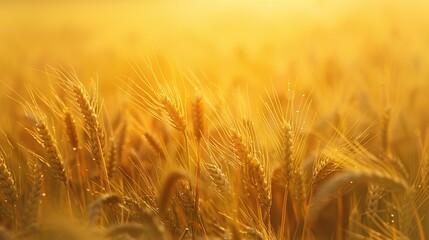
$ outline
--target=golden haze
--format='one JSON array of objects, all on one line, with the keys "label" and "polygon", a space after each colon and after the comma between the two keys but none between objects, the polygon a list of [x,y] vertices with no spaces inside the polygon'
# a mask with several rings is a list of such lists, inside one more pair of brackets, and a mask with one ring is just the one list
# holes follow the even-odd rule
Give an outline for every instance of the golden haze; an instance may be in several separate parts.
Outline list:
[{"label": "golden haze", "polygon": [[73,239],[85,237],[99,239],[173,239],[363,239],[424,239],[428,234],[428,176],[427,135],[429,92],[429,17],[429,4],[424,1],[223,1],[76,1],[0,2],[0,106],[2,110],[0,142],[0,197],[0,239],[53,239],[66,235]]}]

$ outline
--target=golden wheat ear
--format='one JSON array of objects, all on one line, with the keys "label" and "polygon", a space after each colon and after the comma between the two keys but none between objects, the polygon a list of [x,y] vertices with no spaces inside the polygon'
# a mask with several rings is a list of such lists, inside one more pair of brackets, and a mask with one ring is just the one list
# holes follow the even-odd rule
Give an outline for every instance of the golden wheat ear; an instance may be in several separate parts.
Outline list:
[{"label": "golden wheat ear", "polygon": [[144,134],[143,134],[147,142],[151,148],[161,159],[165,159],[166,157],[165,153],[161,144],[150,132],[144,132]]},{"label": "golden wheat ear", "polygon": [[95,108],[90,101],[88,96],[84,88],[80,84],[76,83],[71,86],[73,92],[75,96],[75,99],[79,107],[84,119],[86,125],[86,129],[88,133],[91,149],[92,154],[94,159],[98,165],[102,165],[104,162],[104,152],[103,152],[106,141],[104,131],[98,119],[97,113]]},{"label": "golden wheat ear", "polygon": [[219,167],[214,164],[206,163],[205,166],[206,166],[206,170],[213,182],[219,195],[223,197],[224,198],[226,203],[228,203],[232,201],[232,188],[228,180],[225,175]]},{"label": "golden wheat ear", "polygon": [[183,113],[177,108],[169,97],[166,96],[161,98],[160,102],[162,105],[166,113],[169,118],[169,122],[171,126],[178,130],[178,131],[183,132],[186,130],[186,120]]},{"label": "golden wheat ear", "polygon": [[66,110],[64,113],[64,122],[66,129],[66,134],[71,147],[75,151],[76,151],[80,148],[78,134],[75,120],[72,114],[69,110]]},{"label": "golden wheat ear", "polygon": [[0,182],[1,190],[4,194],[6,198],[6,202],[7,202],[12,206],[17,202],[18,198],[18,194],[14,179],[13,178],[11,173],[5,162],[5,160],[0,154]]},{"label": "golden wheat ear", "polygon": [[38,222],[37,217],[38,219],[38,213],[41,195],[43,180],[43,173],[39,162],[35,162],[31,168],[31,190],[27,198],[26,204],[23,217],[23,225],[26,226],[30,226],[30,225]]},{"label": "golden wheat ear", "polygon": [[205,125],[205,105],[204,100],[201,95],[198,95],[192,104],[192,119],[194,132],[195,138],[199,141],[200,141],[204,133]]},{"label": "golden wheat ear", "polygon": [[282,165],[283,173],[287,182],[288,183],[292,177],[293,173],[295,157],[294,156],[294,135],[291,124],[287,122],[285,122],[283,126],[283,137],[282,135],[283,143],[283,148]]},{"label": "golden wheat ear", "polygon": [[110,138],[109,145],[109,147],[106,162],[106,167],[107,175],[109,179],[113,179],[113,178],[118,166],[119,157],[118,154],[118,149],[117,142],[114,138]]},{"label": "golden wheat ear", "polygon": [[37,134],[41,141],[40,142],[45,150],[47,154],[47,160],[45,165],[48,169],[48,171],[52,173],[54,177],[65,183],[67,183],[68,178],[65,170],[63,160],[55,140],[47,127],[43,121],[39,121],[36,125]]},{"label": "golden wheat ear", "polygon": [[270,184],[268,184],[267,178],[265,172],[265,171],[261,164],[256,158],[252,158],[250,162],[248,167],[250,176],[252,180],[253,186],[254,186],[258,193],[258,197],[260,205],[265,211],[267,213],[269,213],[271,206],[271,191]]}]

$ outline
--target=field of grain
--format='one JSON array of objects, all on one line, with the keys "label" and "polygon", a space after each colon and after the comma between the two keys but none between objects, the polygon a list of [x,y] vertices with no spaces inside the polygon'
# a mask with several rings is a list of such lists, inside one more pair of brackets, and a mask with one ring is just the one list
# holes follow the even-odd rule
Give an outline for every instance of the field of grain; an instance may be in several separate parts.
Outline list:
[{"label": "field of grain", "polygon": [[429,158],[428,154],[429,84],[429,4],[425,1],[343,1],[335,0],[277,1],[207,1],[64,1],[60,3],[47,1],[0,2],[0,208],[0,239],[293,239],[425,239],[429,234]]}]

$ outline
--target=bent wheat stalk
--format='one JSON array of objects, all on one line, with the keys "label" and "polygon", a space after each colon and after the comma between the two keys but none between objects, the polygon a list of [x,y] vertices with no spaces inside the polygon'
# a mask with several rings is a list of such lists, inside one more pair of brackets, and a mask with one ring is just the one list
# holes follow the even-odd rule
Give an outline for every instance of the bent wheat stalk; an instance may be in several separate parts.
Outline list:
[{"label": "bent wheat stalk", "polygon": [[340,173],[334,176],[325,183],[323,185],[317,193],[315,194],[307,216],[309,224],[315,224],[321,212],[337,195],[342,189],[350,183],[366,182],[377,183],[378,185],[391,190],[396,191],[404,192],[409,188],[408,184],[404,179],[394,176],[391,174],[385,173],[378,170],[362,169],[355,169],[352,171],[348,171]]}]

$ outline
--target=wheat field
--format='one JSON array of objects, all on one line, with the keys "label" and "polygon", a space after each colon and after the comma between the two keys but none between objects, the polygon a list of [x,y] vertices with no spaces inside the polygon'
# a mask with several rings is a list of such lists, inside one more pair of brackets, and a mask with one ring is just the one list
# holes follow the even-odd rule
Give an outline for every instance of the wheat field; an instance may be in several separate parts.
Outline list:
[{"label": "wheat field", "polygon": [[425,239],[429,234],[429,158],[428,154],[429,84],[429,4],[422,0],[366,1],[313,0],[299,1],[225,1],[67,1],[45,1],[0,2],[0,189],[0,239],[328,239]]}]

